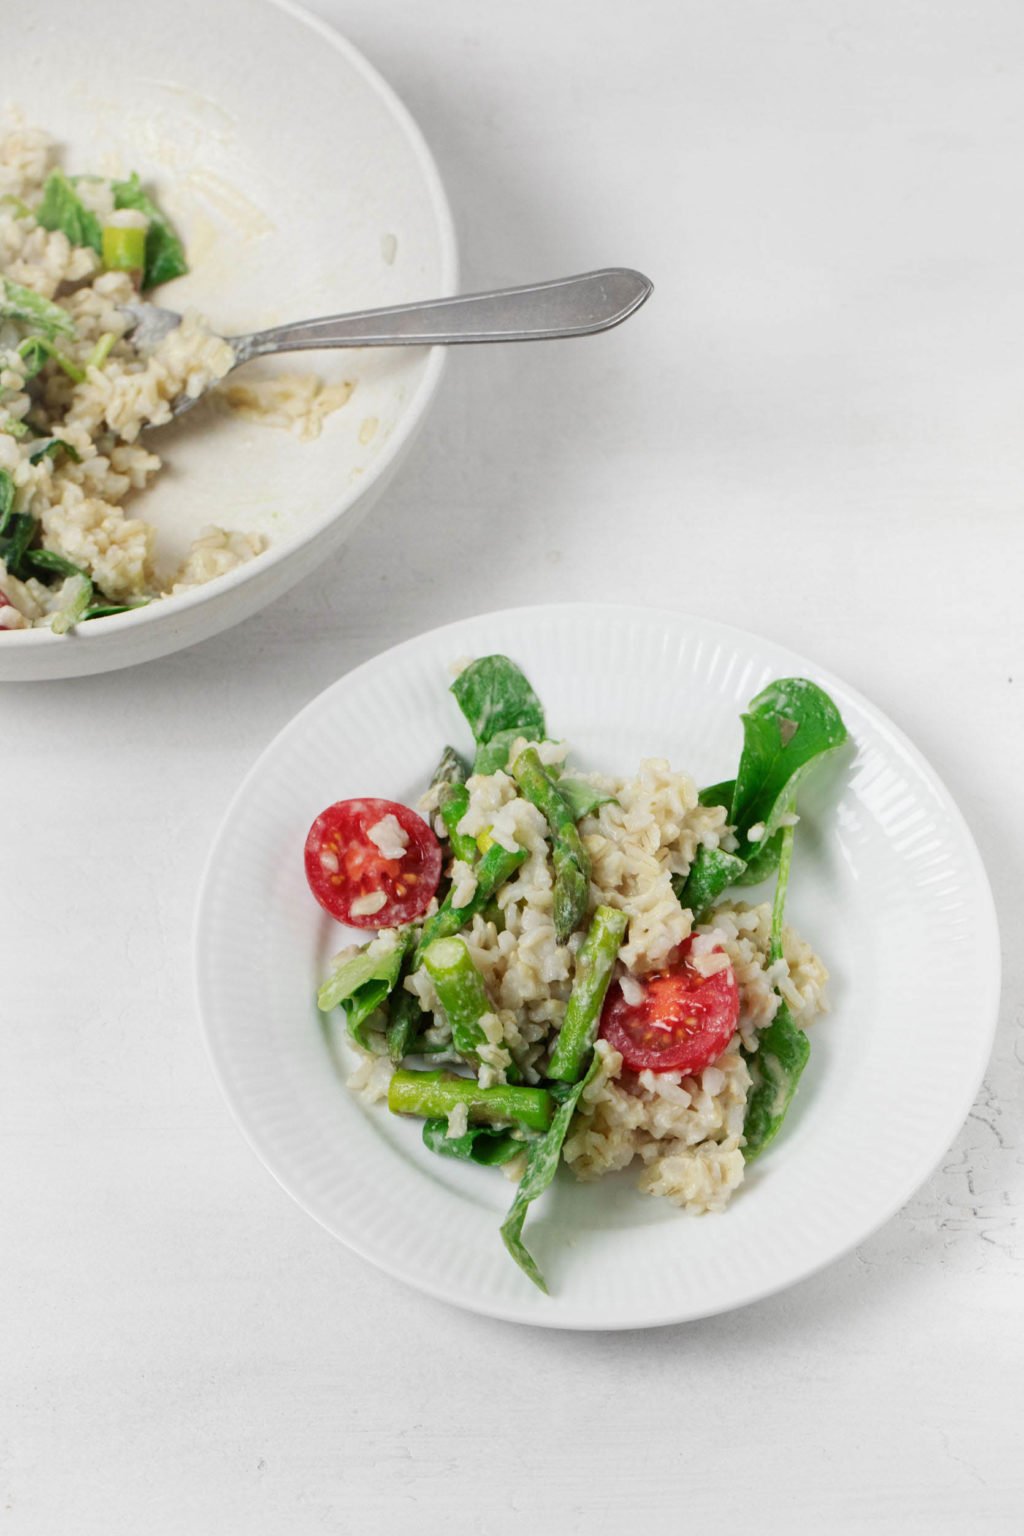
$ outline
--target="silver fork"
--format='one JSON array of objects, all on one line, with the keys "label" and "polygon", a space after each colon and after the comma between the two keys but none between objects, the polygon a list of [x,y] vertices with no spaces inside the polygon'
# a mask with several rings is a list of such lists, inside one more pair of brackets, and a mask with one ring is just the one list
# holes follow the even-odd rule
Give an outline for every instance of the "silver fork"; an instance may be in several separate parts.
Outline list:
[{"label": "silver fork", "polygon": [[[250,334],[226,338],[234,353],[232,370],[257,357],[283,352],[349,347],[451,345],[540,340],[589,335],[616,326],[637,310],[651,294],[653,285],[643,274],[627,268],[609,268],[547,282],[358,312],[293,323]],[[127,333],[142,353],[150,351],[182,321],[179,313],[144,302],[122,306],[132,323]],[[203,397],[181,395],[172,404],[172,416],[180,416]]]}]

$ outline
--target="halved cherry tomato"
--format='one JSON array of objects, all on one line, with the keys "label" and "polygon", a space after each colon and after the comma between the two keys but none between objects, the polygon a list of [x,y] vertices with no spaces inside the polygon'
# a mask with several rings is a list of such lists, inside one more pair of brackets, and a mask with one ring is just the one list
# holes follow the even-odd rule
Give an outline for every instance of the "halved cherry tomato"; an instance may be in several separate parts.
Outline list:
[{"label": "halved cherry tomato", "polygon": [[[376,798],[343,800],[331,805],[314,820],[305,844],[305,870],[310,887],[319,904],[336,920],[360,928],[383,928],[405,924],[424,914],[435,894],[441,877],[442,855],[438,840],[426,822],[412,810],[398,803]],[[407,845],[400,858],[387,858],[368,833],[388,815],[393,815],[407,837]]]},{"label": "halved cherry tomato", "polygon": [[609,989],[602,1013],[600,1035],[621,1054],[625,1065],[633,1071],[699,1073],[725,1050],[735,1032],[739,1011],[739,992],[731,965],[707,977],[696,970],[690,957],[692,935],[679,949],[677,962],[670,968],[639,980],[645,995],[639,1003],[628,1004],[618,984]]}]

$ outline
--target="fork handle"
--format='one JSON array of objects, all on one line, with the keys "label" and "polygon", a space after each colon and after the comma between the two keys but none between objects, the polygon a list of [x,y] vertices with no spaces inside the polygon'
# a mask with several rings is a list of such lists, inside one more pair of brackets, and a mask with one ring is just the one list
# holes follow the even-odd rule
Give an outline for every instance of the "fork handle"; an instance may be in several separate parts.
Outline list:
[{"label": "fork handle", "polygon": [[341,347],[448,345],[508,341],[540,340],[587,335],[616,326],[641,306],[652,290],[652,283],[640,273],[626,268],[610,268],[543,283],[353,313],[284,325],[233,340],[239,362],[270,353]]}]

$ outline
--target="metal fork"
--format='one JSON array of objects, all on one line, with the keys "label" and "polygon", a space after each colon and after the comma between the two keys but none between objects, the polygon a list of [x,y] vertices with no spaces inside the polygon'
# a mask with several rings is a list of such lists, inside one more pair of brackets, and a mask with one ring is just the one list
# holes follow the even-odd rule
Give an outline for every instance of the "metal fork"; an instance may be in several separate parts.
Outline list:
[{"label": "metal fork", "polygon": [[[588,335],[616,326],[637,310],[651,294],[653,285],[643,274],[627,268],[609,268],[547,282],[339,315],[283,325],[251,334],[226,338],[234,353],[233,369],[257,357],[283,352],[346,347],[453,345],[554,339]],[[132,322],[128,334],[141,352],[150,351],[182,321],[179,313],[143,302],[121,307]],[[181,416],[203,396],[180,395],[173,403],[172,416]]]}]

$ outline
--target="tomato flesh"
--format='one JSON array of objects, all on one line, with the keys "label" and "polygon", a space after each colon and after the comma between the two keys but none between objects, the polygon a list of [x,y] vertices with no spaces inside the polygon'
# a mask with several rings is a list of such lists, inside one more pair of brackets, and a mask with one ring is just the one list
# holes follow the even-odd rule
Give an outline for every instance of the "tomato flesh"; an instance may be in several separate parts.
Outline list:
[{"label": "tomato flesh", "polygon": [[[363,798],[340,801],[326,808],[314,821],[305,844],[305,871],[310,888],[317,901],[336,920],[358,928],[386,928],[405,924],[423,915],[437,891],[442,869],[442,854],[437,838],[424,820],[406,806],[388,800]],[[400,857],[386,856],[368,833],[389,815],[394,817],[406,836],[406,845]]]},{"label": "tomato flesh", "polygon": [[680,948],[675,965],[639,980],[645,994],[638,1003],[628,1003],[618,983],[609,989],[603,1009],[599,1034],[622,1055],[624,1064],[633,1071],[699,1073],[726,1049],[735,1031],[739,1013],[739,991],[731,965],[707,977],[696,969],[691,958],[692,936]]}]

